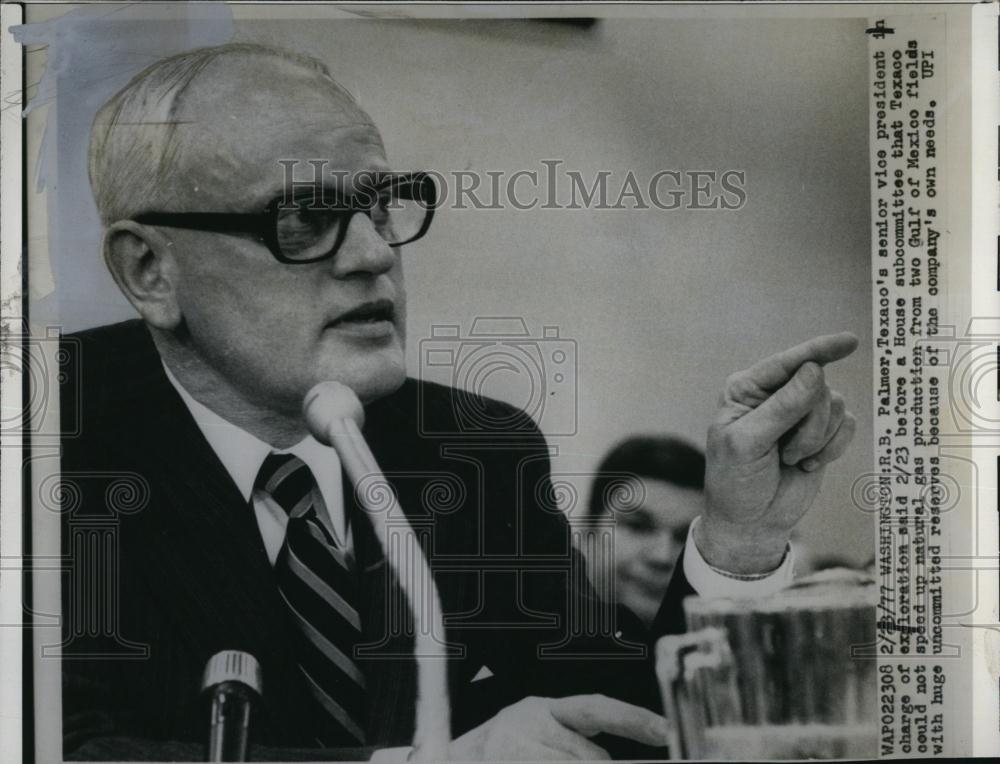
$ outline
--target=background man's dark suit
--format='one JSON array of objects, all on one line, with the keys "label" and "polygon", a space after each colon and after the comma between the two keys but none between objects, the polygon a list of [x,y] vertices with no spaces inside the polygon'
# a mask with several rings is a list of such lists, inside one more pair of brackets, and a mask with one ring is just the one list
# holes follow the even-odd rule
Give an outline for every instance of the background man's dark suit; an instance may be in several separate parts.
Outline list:
[{"label": "background man's dark suit", "polygon": [[[311,751],[319,711],[297,669],[288,625],[254,516],[165,375],[151,338],[141,322],[133,321],[78,334],[79,368],[63,387],[64,422],[78,414],[83,428],[78,436],[64,438],[63,478],[80,492],[67,491],[63,546],[74,567],[64,585],[64,750],[66,758],[193,758],[201,756],[208,726],[205,708],[197,700],[204,663],[221,649],[245,649],[262,662],[265,701],[252,726],[259,758],[368,758],[370,750]],[[600,692],[654,708],[659,705],[650,657],[625,659],[627,649],[609,638],[574,639],[562,647],[565,656],[587,651],[606,656],[591,660],[539,657],[539,647],[567,641],[569,610],[586,607],[593,595],[583,576],[582,560],[570,544],[565,517],[546,501],[549,485],[548,451],[537,428],[515,437],[475,438],[464,436],[456,420],[456,391],[409,379],[399,391],[366,407],[365,436],[413,525],[431,528],[432,558],[448,625],[448,639],[459,652],[449,665],[454,735],[460,735],[526,695],[556,696]],[[351,514],[363,595],[360,602],[365,632],[375,646],[365,662],[372,711],[367,740],[378,747],[411,744],[415,677],[411,638],[400,627],[399,593],[370,529],[347,489],[344,502]],[[682,575],[676,575],[653,633],[681,630],[679,600],[691,591]],[[119,513],[109,488],[119,475],[139,487],[138,511]],[[112,564],[80,539],[104,521],[113,528]],[[618,621],[625,641],[650,644],[651,640],[624,611]],[[465,398],[496,421],[515,413],[505,403]],[[456,497],[434,500],[432,487],[451,474],[458,478]],[[420,436],[420,411],[436,432],[455,431],[455,437],[428,439]],[[94,583],[110,579],[113,599],[98,599]],[[493,676],[472,681],[484,665]],[[515,556],[517,570],[500,570]]]}]

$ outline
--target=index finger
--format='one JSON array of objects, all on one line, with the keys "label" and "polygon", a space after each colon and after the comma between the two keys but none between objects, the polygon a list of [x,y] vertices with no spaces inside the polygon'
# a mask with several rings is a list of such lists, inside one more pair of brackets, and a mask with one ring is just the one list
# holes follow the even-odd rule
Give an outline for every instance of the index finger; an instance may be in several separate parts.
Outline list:
[{"label": "index finger", "polygon": [[602,732],[634,740],[650,746],[660,747],[668,744],[666,723],[663,717],[644,708],[602,695],[596,694],[549,699],[550,711],[556,721],[586,737],[591,737]]},{"label": "index finger", "polygon": [[843,332],[835,334],[818,336],[759,361],[742,373],[759,387],[769,392],[786,384],[804,363],[811,361],[821,365],[837,361],[850,355],[858,347],[858,338],[851,332]]}]

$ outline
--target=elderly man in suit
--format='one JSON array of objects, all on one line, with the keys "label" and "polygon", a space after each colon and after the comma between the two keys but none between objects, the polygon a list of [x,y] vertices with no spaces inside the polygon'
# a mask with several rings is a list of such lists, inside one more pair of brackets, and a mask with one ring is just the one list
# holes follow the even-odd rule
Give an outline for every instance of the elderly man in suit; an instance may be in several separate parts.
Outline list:
[{"label": "elderly man in suit", "polygon": [[[825,465],[842,454],[853,434],[853,419],[824,380],[823,365],[848,355],[857,343],[851,335],[820,336],[730,377],[708,439],[706,502],[651,631],[622,614],[614,633],[574,633],[574,614],[596,606],[561,513],[546,504],[549,453],[537,428],[489,426],[513,420],[511,407],[405,377],[405,298],[401,246],[427,232],[435,194],[425,177],[393,173],[372,120],[316,60],[254,45],[228,45],[167,58],[144,71],[102,108],[93,124],[90,177],[105,230],[104,259],[118,285],[142,319],[79,334],[80,371],[68,376],[65,405],[79,405],[81,429],[64,439],[64,475],[137,475],[148,493],[142,509],[119,518],[114,556],[73,545],[74,567],[64,591],[64,753],[76,759],[188,759],[202,756],[206,718],[197,701],[200,670],[218,649],[242,649],[258,657],[266,688],[253,727],[254,757],[277,759],[404,759],[414,730],[413,640],[395,578],[374,539],[372,523],[392,521],[363,512],[333,450],[312,439],[301,414],[303,395],[320,380],[336,380],[352,388],[365,406],[364,434],[413,525],[429,529],[428,554],[444,607],[453,738],[448,755],[461,760],[596,759],[627,741],[654,747],[664,742],[649,649],[657,635],[682,629],[679,600],[690,593],[758,594],[781,587],[790,575],[787,535],[815,497]],[[283,160],[320,160],[338,171],[292,204]],[[97,481],[81,479],[80,511],[98,517],[109,508]],[[435,506],[427,487],[436,479],[449,479],[460,489],[448,507]],[[485,415],[483,429],[471,434],[455,412],[471,402]],[[112,580],[112,598],[92,601],[93,580]]]}]

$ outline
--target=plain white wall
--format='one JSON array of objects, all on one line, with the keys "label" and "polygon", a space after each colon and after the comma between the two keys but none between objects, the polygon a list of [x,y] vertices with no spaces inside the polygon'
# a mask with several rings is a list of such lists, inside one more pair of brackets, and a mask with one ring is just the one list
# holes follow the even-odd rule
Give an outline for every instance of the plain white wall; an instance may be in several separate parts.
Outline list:
[{"label": "plain white wall", "polygon": [[[849,454],[830,470],[819,502],[801,526],[804,542],[863,562],[873,555],[873,518],[852,507],[851,484],[871,469],[871,387],[865,34],[862,21],[758,20],[602,21],[588,28],[544,22],[372,21],[237,21],[235,39],[265,42],[314,54],[360,99],[382,130],[392,160],[399,169],[505,171],[541,168],[541,159],[558,159],[587,177],[601,170],[647,177],[659,170],[744,170],[748,203],[740,211],[441,210],[427,238],[407,250],[410,369],[419,373],[421,344],[433,324],[459,324],[467,331],[476,316],[521,316],[536,337],[544,324],[558,326],[561,338],[574,340],[578,359],[576,436],[549,438],[559,452],[553,464],[585,503],[589,472],[609,445],[631,432],[670,431],[702,443],[725,376],[770,353],[819,333],[849,329],[862,337],[861,351],[829,372],[859,418],[858,436]],[[60,320],[71,329],[131,316],[109,278],[99,274],[95,231],[84,231],[78,239],[94,250],[53,253],[58,279]],[[524,404],[526,378],[512,372],[494,374],[484,392]],[[563,388],[545,411],[564,422],[575,399]],[[445,369],[437,369],[431,378],[451,382]]]}]

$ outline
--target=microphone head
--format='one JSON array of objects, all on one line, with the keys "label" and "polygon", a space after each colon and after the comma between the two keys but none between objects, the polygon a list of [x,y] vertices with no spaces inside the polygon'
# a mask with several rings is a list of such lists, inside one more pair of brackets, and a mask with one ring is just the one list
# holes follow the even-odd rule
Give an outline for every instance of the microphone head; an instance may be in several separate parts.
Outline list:
[{"label": "microphone head", "polygon": [[335,381],[324,381],[313,386],[303,398],[303,414],[312,435],[319,441],[327,445],[332,445],[330,438],[331,431],[338,431],[342,429],[340,421],[351,418],[357,425],[359,429],[363,427],[365,419],[363,407],[358,397],[350,387]]},{"label": "microphone head", "polygon": [[258,662],[251,654],[238,650],[224,650],[213,655],[206,664],[202,681],[202,692],[225,682],[239,682],[252,690],[258,695],[262,694],[262,671]]}]

